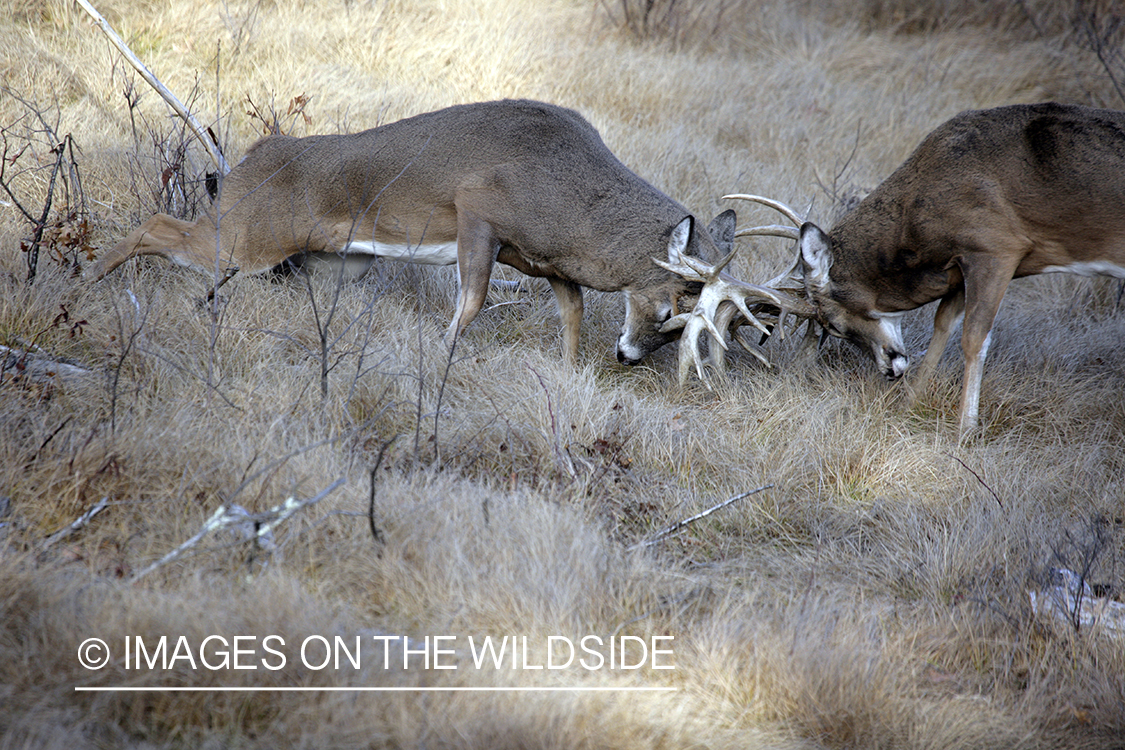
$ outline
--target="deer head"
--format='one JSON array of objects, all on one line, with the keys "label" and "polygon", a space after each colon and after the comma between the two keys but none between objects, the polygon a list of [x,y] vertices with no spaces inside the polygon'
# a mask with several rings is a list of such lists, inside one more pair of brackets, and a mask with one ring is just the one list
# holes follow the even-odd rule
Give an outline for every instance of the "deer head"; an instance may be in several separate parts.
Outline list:
[{"label": "deer head", "polygon": [[626,307],[625,319],[616,348],[618,362],[629,365],[636,364],[649,354],[678,338],[679,334],[675,326],[669,327],[666,323],[678,313],[682,300],[699,294],[704,279],[683,276],[672,266],[682,266],[684,259],[696,259],[700,263],[707,263],[732,252],[736,220],[735,211],[727,210],[717,216],[708,227],[705,234],[698,231],[693,216],[687,216],[672,229],[667,246],[666,261],[653,257],[657,265],[669,271],[661,283],[649,284],[645,289],[638,286],[625,289]]}]

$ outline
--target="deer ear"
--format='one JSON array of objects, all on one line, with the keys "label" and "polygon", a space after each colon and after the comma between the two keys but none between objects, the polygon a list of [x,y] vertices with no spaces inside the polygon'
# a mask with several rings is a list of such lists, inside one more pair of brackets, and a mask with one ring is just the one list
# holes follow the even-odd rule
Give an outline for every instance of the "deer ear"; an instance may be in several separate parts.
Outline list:
[{"label": "deer ear", "polygon": [[833,262],[830,237],[817,226],[811,222],[807,222],[800,228],[799,244],[800,256],[805,278],[810,283],[817,288],[823,288],[829,283],[829,271]]},{"label": "deer ear", "polygon": [[[720,258],[724,257],[732,251],[735,237],[736,225],[736,215],[734,210],[728,209],[716,216],[708,226],[708,231],[719,253]],[[706,259],[714,263],[717,259]]]},{"label": "deer ear", "polygon": [[686,255],[688,244],[692,234],[694,219],[690,215],[686,217],[672,230],[668,246],[668,259],[669,263],[680,263],[681,256]]}]

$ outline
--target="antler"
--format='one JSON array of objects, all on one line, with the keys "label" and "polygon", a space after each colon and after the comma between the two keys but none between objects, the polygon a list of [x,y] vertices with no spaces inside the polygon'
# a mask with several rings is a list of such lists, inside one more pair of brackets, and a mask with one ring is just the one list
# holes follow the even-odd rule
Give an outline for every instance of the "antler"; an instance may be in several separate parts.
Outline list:
[{"label": "antler", "polygon": [[[730,329],[737,315],[769,337],[775,330],[783,340],[789,315],[798,318],[794,331],[805,321],[809,321],[806,341],[815,339],[816,307],[807,299],[799,254],[791,267],[764,285],[751,284],[732,277],[723,271],[735,255],[735,250],[714,265],[681,253],[673,264],[653,258],[656,263],[689,281],[698,282],[704,285],[698,301],[692,311],[674,316],[661,327],[662,333],[683,328],[679,345],[678,379],[682,386],[693,363],[698,377],[705,382],[704,366],[709,365],[720,373],[723,369],[727,345],[723,331]],[[776,225],[759,226],[738,230],[735,236],[774,236],[797,240],[800,226],[806,221],[796,211],[776,200],[749,194],[731,194],[722,198],[750,200],[773,208],[793,222],[794,226]],[[739,330],[731,336],[747,351],[768,366],[770,362],[758,346],[745,339]],[[699,338],[704,329],[711,335],[708,359],[703,359],[699,349]]]},{"label": "antler", "polygon": [[[778,225],[766,225],[741,229],[736,232],[735,237],[754,236],[774,236],[798,241],[800,236],[800,228],[807,220],[808,208],[804,216],[780,201],[766,197],[752,194],[728,194],[722,199],[739,199],[758,203],[774,209],[790,220],[794,226]],[[815,307],[807,301],[804,277],[799,249],[793,263],[786,271],[767,282],[767,286],[795,295],[805,300],[811,311],[807,316],[809,323],[806,333],[805,347],[807,348],[818,336],[817,331],[819,326],[816,322]],[[779,326],[779,338],[784,338],[784,326]],[[818,338],[823,340],[825,333],[822,329]]]},{"label": "antler", "polygon": [[[785,316],[791,312],[807,318],[813,314],[812,306],[784,291],[741,281],[722,271],[736,255],[734,251],[714,265],[681,253],[674,264],[653,258],[656,263],[690,281],[703,283],[704,287],[693,310],[673,317],[662,326],[661,331],[666,332],[682,328],[679,349],[678,377],[681,384],[686,382],[688,372],[693,362],[699,378],[705,382],[704,365],[709,364],[721,372],[724,364],[724,354],[728,347],[722,332],[730,327],[736,313],[767,336],[771,330],[758,316],[775,325],[783,325]],[[706,364],[699,351],[699,336],[705,330],[710,334],[712,343]],[[768,366],[770,360],[756,347],[736,334],[735,339],[749,352]],[[748,300],[754,302],[754,312],[747,304]]]},{"label": "antler", "polygon": [[[731,194],[722,196],[723,199],[739,199],[758,203],[774,209],[781,213],[792,222],[794,226],[780,225],[767,225],[740,229],[736,232],[735,237],[756,236],[772,236],[798,240],[800,235],[800,227],[806,222],[806,218],[787,205],[779,201],[765,197],[752,194]],[[804,285],[803,276],[800,272],[800,258],[798,254],[793,265],[787,270],[767,283],[767,286],[782,288],[795,293],[804,295]]]}]

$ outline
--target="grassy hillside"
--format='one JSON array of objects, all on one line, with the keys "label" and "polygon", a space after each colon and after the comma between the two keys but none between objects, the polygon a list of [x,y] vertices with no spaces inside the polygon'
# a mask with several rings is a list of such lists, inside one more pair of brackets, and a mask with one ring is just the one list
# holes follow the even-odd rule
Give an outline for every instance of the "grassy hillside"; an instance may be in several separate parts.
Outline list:
[{"label": "grassy hillside", "polygon": [[[961,445],[956,430],[962,363],[955,339],[930,390],[908,407],[906,385],[885,383],[863,351],[835,341],[808,359],[784,342],[771,370],[735,351],[725,383],[676,387],[674,344],[632,369],[612,356],[624,309],[621,295],[587,293],[580,368],[563,364],[555,303],[545,284],[496,290],[450,360],[440,338],[454,310],[455,271],[384,263],[363,279],[236,277],[209,306],[207,277],[158,259],[131,261],[95,285],[75,273],[157,210],[192,218],[205,198],[206,155],[74,3],[16,0],[0,8],[0,126],[3,130],[0,212],[0,345],[13,349],[0,375],[0,747],[1125,748],[1125,641],[1118,632],[1034,611],[1028,593],[1049,584],[1050,567],[1081,573],[1103,605],[1125,588],[1125,305],[1117,281],[1042,277],[1013,283],[996,324],[982,392],[983,435]],[[453,104],[505,97],[542,99],[580,110],[624,163],[706,220],[732,206],[742,225],[777,221],[767,210],[720,200],[726,192],[760,192],[804,209],[827,227],[888,175],[932,128],[961,110],[1046,99],[1122,108],[1121,12],[1110,2],[706,0],[700,3],[568,0],[233,2],[103,0],[96,5],[134,50],[215,132],[232,162],[270,128],[297,135],[354,131]],[[584,637],[675,652],[634,669],[581,666],[532,670]],[[734,273],[761,282],[785,268],[793,249],[777,238],[741,242]],[[518,639],[519,662],[476,666],[469,636]],[[317,637],[362,645],[361,664],[318,667]],[[358,692],[354,688],[582,688],[586,691]],[[114,658],[99,671],[79,664],[80,643],[104,639]],[[136,662],[137,637],[152,652],[163,635],[172,661],[165,670]],[[907,317],[907,345],[925,349],[932,307]],[[28,282],[28,246],[50,196],[35,279]],[[662,530],[730,498],[765,487],[665,536]],[[244,521],[203,534],[208,519],[237,505]],[[427,669],[391,635],[457,669]],[[197,688],[191,691],[76,691],[75,687]],[[249,653],[222,667],[237,635]],[[287,502],[301,507],[269,529]]]}]

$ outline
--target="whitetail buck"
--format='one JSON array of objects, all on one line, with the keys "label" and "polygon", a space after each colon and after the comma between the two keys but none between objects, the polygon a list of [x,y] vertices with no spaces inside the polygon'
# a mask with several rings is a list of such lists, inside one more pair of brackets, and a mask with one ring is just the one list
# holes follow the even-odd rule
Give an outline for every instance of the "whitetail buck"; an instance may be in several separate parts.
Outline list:
[{"label": "whitetail buck", "polygon": [[583,308],[582,287],[625,293],[626,315],[617,347],[618,360],[632,365],[679,334],[659,329],[674,314],[678,297],[701,287],[652,262],[653,256],[674,259],[683,255],[714,259],[729,250],[733,241],[734,211],[723,212],[705,231],[686,209],[629,170],[606,147],[596,130],[575,111],[539,102],[510,100],[454,106],[355,134],[304,137],[270,136],[257,141],[222,182],[218,201],[195,224],[158,213],[92,265],[87,274],[98,280],[134,255],[154,254],[212,273],[261,273],[293,256],[312,253],[366,254],[422,264],[458,265],[460,292],[448,337],[452,342],[476,316],[486,297],[492,266],[497,261],[550,281],[561,313],[566,357],[576,361]]},{"label": "whitetail buck", "polygon": [[963,314],[962,348],[966,359],[959,421],[962,435],[977,427],[983,367],[995,316],[1011,279],[1049,272],[1125,277],[1125,112],[1043,103],[964,112],[935,129],[891,176],[827,233],[782,205],[754,196],[728,196],[764,202],[785,213],[799,227],[756,227],[737,234],[782,235],[799,240],[794,276],[802,279],[818,321],[829,333],[868,348],[881,371],[891,380],[901,377],[909,366],[900,327],[903,313],[939,299],[932,338],[915,379],[916,390],[924,388],[941,357],[954,325]]}]

